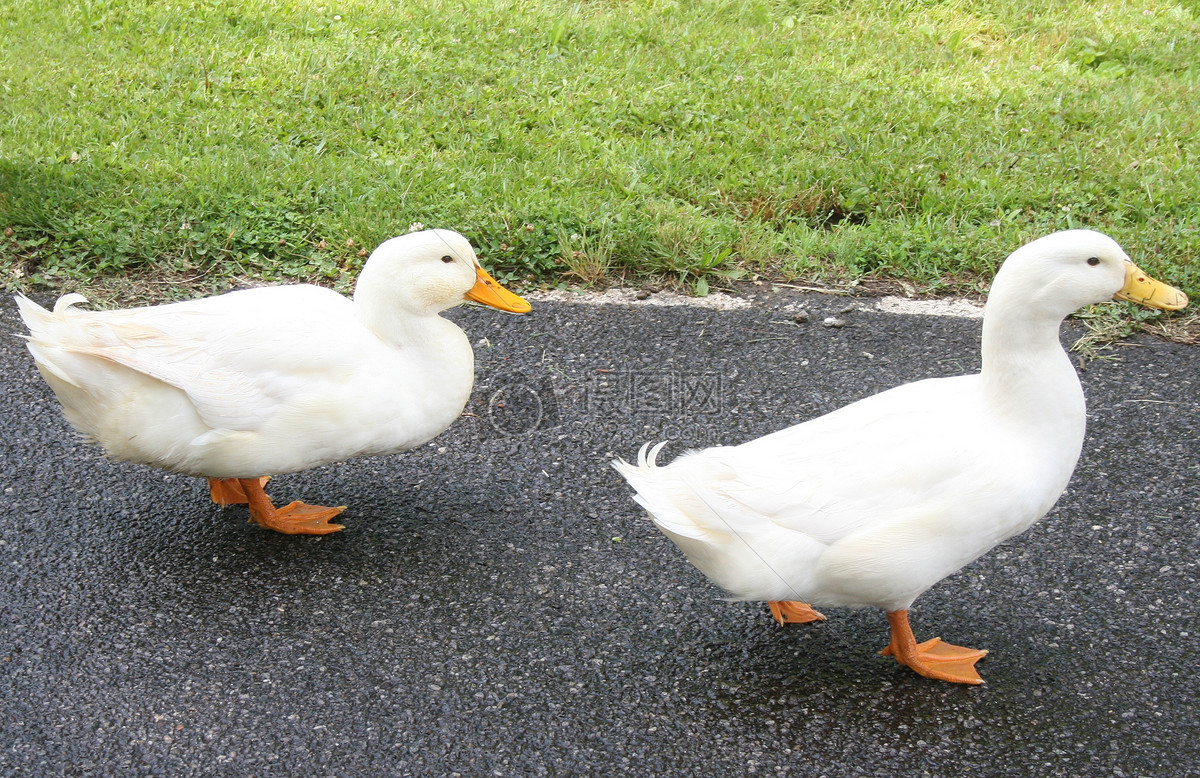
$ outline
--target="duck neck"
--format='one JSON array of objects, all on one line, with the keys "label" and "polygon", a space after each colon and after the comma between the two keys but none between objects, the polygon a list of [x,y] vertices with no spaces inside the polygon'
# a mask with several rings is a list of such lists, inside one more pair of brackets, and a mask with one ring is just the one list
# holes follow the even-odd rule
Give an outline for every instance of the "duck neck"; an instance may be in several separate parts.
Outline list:
[{"label": "duck neck", "polygon": [[1020,306],[993,305],[990,299],[983,326],[981,375],[989,403],[1008,417],[1059,431],[1065,426],[1077,431],[1081,437],[1085,415],[1084,398],[1077,374],[1059,339],[1061,317],[1040,315]]},{"label": "duck neck", "polygon": [[421,348],[430,341],[429,335],[430,329],[436,329],[438,323],[443,321],[437,316],[414,315],[402,310],[390,309],[380,306],[365,305],[356,294],[355,301],[356,315],[361,323],[383,342],[393,349],[402,349]]},{"label": "duck neck", "polygon": [[[354,304],[356,318],[402,361],[404,369],[403,383],[420,394],[424,387],[437,387],[439,399],[446,408],[452,409],[453,417],[444,421],[447,426],[467,402],[474,377],[474,354],[467,335],[452,322],[440,316],[438,311],[416,312],[397,307],[394,300],[376,300],[370,291],[355,293]],[[380,364],[380,371],[385,370],[385,365]]]},{"label": "duck neck", "polygon": [[394,348],[420,348],[429,340],[428,333],[446,322],[438,316],[436,310],[415,310],[396,294],[395,290],[404,288],[405,282],[389,273],[388,268],[368,262],[358,278],[353,297],[355,314],[359,321],[385,343]]},{"label": "duck neck", "polygon": [[414,313],[401,310],[360,305],[357,296],[355,302],[356,314],[362,324],[390,349],[403,352],[429,369],[435,368],[440,371],[444,366],[454,366],[462,364],[464,358],[473,361],[473,354],[466,336],[455,324],[435,313]]}]

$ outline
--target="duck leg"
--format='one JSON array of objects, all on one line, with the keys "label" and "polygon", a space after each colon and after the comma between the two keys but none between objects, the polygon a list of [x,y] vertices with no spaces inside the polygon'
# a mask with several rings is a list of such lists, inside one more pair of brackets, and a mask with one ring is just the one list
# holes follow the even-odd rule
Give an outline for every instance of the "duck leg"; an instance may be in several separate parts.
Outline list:
[{"label": "duck leg", "polygon": [[[249,500],[238,479],[221,479],[209,478],[210,494],[213,502],[223,507],[236,504],[247,504]],[[270,476],[265,476],[258,479],[260,486],[264,487],[270,481]]]},{"label": "duck leg", "polygon": [[209,479],[214,501],[223,504],[248,503],[251,519],[260,526],[286,534],[300,534],[323,535],[344,529],[343,525],[331,523],[330,520],[345,510],[345,506],[333,507],[306,504],[299,501],[295,501],[281,508],[276,508],[265,493],[263,487],[267,478],[245,479]]},{"label": "duck leg", "polygon": [[937,638],[918,644],[909,625],[908,610],[887,611],[891,632],[890,644],[879,653],[888,656],[894,656],[897,662],[910,668],[924,677],[955,683],[978,684],[984,683],[975,668],[976,662],[987,654],[986,650],[971,649],[946,643]]},{"label": "duck leg", "polygon": [[779,624],[784,625],[791,623],[807,623],[824,620],[825,616],[810,605],[800,601],[769,601],[769,605],[772,616]]}]

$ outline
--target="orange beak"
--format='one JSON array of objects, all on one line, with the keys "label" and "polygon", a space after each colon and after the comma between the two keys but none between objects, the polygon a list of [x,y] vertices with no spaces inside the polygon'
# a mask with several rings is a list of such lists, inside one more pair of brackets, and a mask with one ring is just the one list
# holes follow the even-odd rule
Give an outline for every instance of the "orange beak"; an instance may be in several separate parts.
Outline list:
[{"label": "orange beak", "polygon": [[1158,309],[1172,311],[1183,309],[1188,303],[1188,298],[1183,292],[1157,280],[1147,275],[1133,263],[1126,260],[1126,279],[1124,287],[1114,295],[1115,299],[1128,301]]},{"label": "orange beak", "polygon": [[487,273],[482,267],[476,266],[476,280],[474,286],[464,294],[464,299],[476,302],[508,312],[519,313],[528,313],[531,309],[530,304],[519,296],[506,289]]}]

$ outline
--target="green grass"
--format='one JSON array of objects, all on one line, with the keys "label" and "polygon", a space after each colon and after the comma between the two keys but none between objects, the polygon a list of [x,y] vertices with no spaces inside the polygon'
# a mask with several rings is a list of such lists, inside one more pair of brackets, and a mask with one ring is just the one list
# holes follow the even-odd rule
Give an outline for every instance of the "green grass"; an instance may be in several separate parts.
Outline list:
[{"label": "green grass", "polygon": [[1200,287],[1200,20],[1195,6],[1168,2],[1046,2],[985,1],[805,0],[790,2],[467,0],[309,2],[305,0],[8,0],[0,9],[0,260],[4,283],[68,286],[101,278],[166,277],[185,285],[220,288],[235,276],[314,279],[347,287],[370,247],[416,223],[460,229],[504,280],[595,281],[625,274],[658,274],[700,289],[753,272],[820,283],[902,278],[924,289],[971,290],[1019,243],[1056,229],[1085,225],[1112,233],[1147,270],[1196,295]]}]

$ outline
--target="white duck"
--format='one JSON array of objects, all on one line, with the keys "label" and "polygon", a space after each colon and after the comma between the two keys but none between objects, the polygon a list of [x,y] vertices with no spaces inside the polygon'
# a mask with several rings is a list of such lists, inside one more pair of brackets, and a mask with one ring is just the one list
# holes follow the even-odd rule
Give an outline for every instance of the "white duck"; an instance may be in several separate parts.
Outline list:
[{"label": "white duck", "polygon": [[1082,306],[1116,297],[1167,310],[1183,309],[1188,300],[1181,292],[1145,276],[1111,238],[1091,230],[1055,233],[1025,245],[1008,258],[996,276],[985,307],[980,374],[918,381],[877,394],[815,419],[743,444],[688,453],[661,468],[654,461],[663,444],[640,452],[638,465],[614,461],[658,526],[702,572],[738,600],[767,600],[780,623],[814,621],[825,617],[807,604],[880,607],[887,612],[892,638],[883,653],[927,677],[961,683],[983,683],[974,666],[986,652],[933,640],[917,644],[907,620],[908,607],[928,588],[1043,517],[1066,487],[1081,451],[1085,424],[1084,394],[1074,368],[1058,341],[1063,318]]},{"label": "white duck", "polygon": [[27,345],[39,369],[61,403],[68,422],[113,457],[210,479],[212,499],[221,504],[248,503],[253,521],[288,534],[325,534],[343,528],[329,521],[345,509],[294,503],[276,509],[262,489],[269,475],[291,472],[353,457],[401,451],[422,444],[446,429],[462,413],[473,384],[473,351],[464,331],[437,314],[468,299],[518,314],[531,310],[528,303],[502,287],[480,266],[470,242],[454,231],[428,230],[389,239],[372,252],[358,279],[353,301],[329,289],[305,284],[256,288],[186,302],[123,310],[91,312],[74,308],[84,297],[74,293],[60,298],[51,313],[23,296],[16,299],[30,334]]}]

